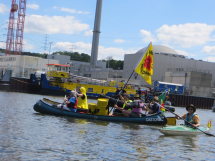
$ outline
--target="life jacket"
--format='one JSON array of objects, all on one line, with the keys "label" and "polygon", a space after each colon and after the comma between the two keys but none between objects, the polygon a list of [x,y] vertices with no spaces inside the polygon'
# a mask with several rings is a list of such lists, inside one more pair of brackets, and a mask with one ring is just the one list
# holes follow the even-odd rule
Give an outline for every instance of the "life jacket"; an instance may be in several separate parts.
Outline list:
[{"label": "life jacket", "polygon": [[81,97],[78,97],[78,105],[77,103],[78,108],[88,109],[87,99],[86,90],[84,87],[81,87],[80,90],[85,97],[83,100]]},{"label": "life jacket", "polygon": [[[189,112],[188,114],[187,112],[186,116],[185,120],[186,118],[185,125],[190,125],[187,123],[188,122],[192,124],[196,124],[195,123],[192,119],[196,114],[197,116],[197,113],[192,114],[188,119]],[[186,122],[186,121],[187,121],[187,122]]]},{"label": "life jacket", "polygon": [[[126,101],[127,103],[132,102],[132,100],[128,100]],[[126,104],[124,102],[123,107],[124,109],[126,105]],[[131,111],[131,109],[129,109],[127,110]]]},{"label": "life jacket", "polygon": [[132,110],[130,111],[137,113],[142,113],[142,109],[144,105],[142,101],[138,100],[136,100],[130,103],[130,104],[132,108]]},{"label": "life jacket", "polygon": [[[157,104],[159,107],[157,111],[154,113],[159,113],[161,110],[161,105],[159,105],[156,101],[155,104]],[[150,108],[150,110],[154,110],[152,108],[154,105]]]},{"label": "life jacket", "polygon": [[74,105],[74,103],[70,103],[66,106],[69,108],[72,108],[77,109],[78,100],[79,99],[75,98],[76,100]]}]

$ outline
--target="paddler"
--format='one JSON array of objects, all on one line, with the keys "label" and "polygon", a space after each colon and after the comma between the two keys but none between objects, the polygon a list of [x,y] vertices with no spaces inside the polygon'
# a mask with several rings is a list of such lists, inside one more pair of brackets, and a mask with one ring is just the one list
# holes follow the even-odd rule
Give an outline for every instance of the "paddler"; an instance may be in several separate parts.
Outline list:
[{"label": "paddler", "polygon": [[[125,108],[123,109],[131,111],[130,104],[129,103],[133,101],[128,99],[130,99],[130,95],[126,93],[123,94],[119,93],[120,99],[121,99],[123,103],[123,107],[121,108]],[[121,110],[117,109],[115,109],[114,112],[118,112],[121,113]]]},{"label": "paddler", "polygon": [[157,96],[156,95],[153,99],[152,97],[152,102],[150,102],[146,108],[146,110],[147,110],[149,114],[158,113],[159,113],[161,108],[159,102],[159,100]]},{"label": "paddler", "polygon": [[64,99],[64,103],[62,104],[60,104],[56,107],[61,108],[61,110],[65,110],[75,112],[77,111],[77,105],[78,101],[77,98],[76,91],[71,91],[69,95],[69,97],[65,98]]},{"label": "paddler", "polygon": [[82,86],[79,90],[79,94],[77,91],[76,93],[78,97],[78,102],[77,107],[83,109],[87,109],[88,111],[87,97],[86,93],[86,89],[83,87]]},{"label": "paddler", "polygon": [[121,110],[124,116],[127,117],[141,117],[143,116],[142,112],[143,111],[141,110],[146,108],[142,102],[143,101],[139,100],[139,96],[140,95],[136,94],[134,96],[134,101],[129,103],[128,103],[131,109],[131,111],[127,110],[126,110],[122,107],[118,107],[116,104],[113,106],[119,110]]},{"label": "paddler", "polygon": [[[199,116],[197,114],[196,112],[195,114],[196,110],[196,109],[193,104],[191,104],[187,106],[186,109],[187,111],[189,111],[180,117],[186,120],[186,121],[192,124],[192,125],[196,127],[200,126]],[[179,119],[180,119],[178,115],[176,113],[176,118]],[[185,125],[189,125],[189,124],[185,122]]]}]

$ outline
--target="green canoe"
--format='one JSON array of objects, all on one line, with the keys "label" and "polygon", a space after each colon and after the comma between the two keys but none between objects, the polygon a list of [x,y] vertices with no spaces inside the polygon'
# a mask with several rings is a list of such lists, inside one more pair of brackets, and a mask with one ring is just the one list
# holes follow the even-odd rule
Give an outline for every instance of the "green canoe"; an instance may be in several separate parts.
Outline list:
[{"label": "green canoe", "polygon": [[164,134],[167,135],[176,135],[180,136],[183,135],[181,136],[192,135],[196,135],[205,134],[199,130],[205,131],[203,132],[208,132],[210,129],[207,127],[197,127],[201,130],[196,129],[193,128],[188,126],[182,125],[178,125],[180,126],[172,126],[162,127],[159,131]]}]

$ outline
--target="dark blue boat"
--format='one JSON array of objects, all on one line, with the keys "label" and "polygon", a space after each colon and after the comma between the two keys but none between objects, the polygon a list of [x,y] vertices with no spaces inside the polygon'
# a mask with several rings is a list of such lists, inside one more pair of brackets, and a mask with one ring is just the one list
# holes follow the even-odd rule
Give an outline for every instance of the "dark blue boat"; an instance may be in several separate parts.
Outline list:
[{"label": "dark blue boat", "polygon": [[66,116],[80,118],[93,119],[98,120],[109,121],[126,122],[133,123],[146,124],[163,125],[167,124],[167,119],[162,113],[150,115],[145,116],[147,117],[133,118],[125,117],[109,116],[97,115],[80,113],[76,113],[68,111],[65,111],[65,109],[62,113],[61,110],[59,108],[55,108],[53,105],[57,103],[50,100],[46,101],[40,100],[34,105],[34,109],[37,113],[38,112],[46,114],[49,114],[61,116]]}]

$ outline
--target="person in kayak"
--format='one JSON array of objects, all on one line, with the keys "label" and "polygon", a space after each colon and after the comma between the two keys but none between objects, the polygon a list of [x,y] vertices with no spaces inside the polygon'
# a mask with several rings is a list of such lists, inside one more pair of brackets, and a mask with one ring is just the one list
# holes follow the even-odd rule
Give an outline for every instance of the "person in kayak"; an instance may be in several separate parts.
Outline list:
[{"label": "person in kayak", "polygon": [[[180,117],[186,120],[186,121],[192,124],[192,125],[196,127],[200,126],[199,116],[197,114],[196,112],[195,114],[196,110],[196,109],[193,104],[191,104],[187,106],[186,109],[187,111],[189,111]],[[176,113],[176,118],[179,119],[180,119],[178,115]],[[189,125],[189,124],[185,122],[185,125]]]},{"label": "person in kayak", "polygon": [[79,90],[79,94],[77,91],[76,93],[78,97],[78,102],[77,107],[81,109],[85,109],[88,110],[87,97],[86,93],[86,89],[83,87],[82,86]]},{"label": "person in kayak", "polygon": [[60,104],[56,107],[61,108],[61,111],[65,110],[75,112],[77,112],[77,105],[78,101],[77,96],[75,91],[71,91],[69,95],[69,97],[65,98],[64,99],[64,103],[62,104]]},{"label": "person in kayak", "polygon": [[146,109],[148,112],[148,114],[159,113],[161,108],[159,102],[159,100],[157,96],[156,95],[153,99],[152,97],[152,102],[149,103],[147,107],[146,105]]},{"label": "person in kayak", "polygon": [[115,103],[114,107],[117,109],[121,110],[124,116],[127,117],[141,117],[143,116],[142,112],[143,111],[141,110],[146,108],[141,100],[139,100],[139,96],[140,95],[136,94],[134,96],[134,101],[129,103],[126,103],[128,107],[126,108],[131,108],[131,111],[127,110],[122,107],[118,107]]},{"label": "person in kayak", "polygon": [[[120,92],[120,96],[119,94],[121,100],[123,103],[123,107],[121,108],[125,108],[123,109],[131,111],[130,104],[129,103],[133,101],[131,100],[130,99],[130,95],[126,93],[122,94]],[[122,113],[122,111],[118,109],[115,109],[114,112],[115,114],[115,112]]]},{"label": "person in kayak", "polygon": [[141,99],[142,93],[140,86],[136,92],[136,94],[139,94],[139,98]]},{"label": "person in kayak", "polygon": [[115,99],[118,99],[119,97],[120,90],[117,86],[117,89],[115,93]]}]

